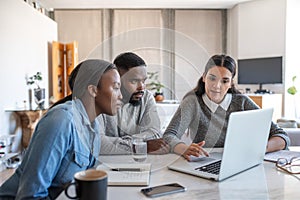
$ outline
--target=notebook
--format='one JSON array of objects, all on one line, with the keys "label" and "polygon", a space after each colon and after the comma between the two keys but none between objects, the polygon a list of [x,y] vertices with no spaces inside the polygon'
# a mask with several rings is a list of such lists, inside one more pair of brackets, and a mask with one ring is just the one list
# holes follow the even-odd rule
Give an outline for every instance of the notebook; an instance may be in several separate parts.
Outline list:
[{"label": "notebook", "polygon": [[[263,162],[270,129],[272,116],[273,112],[273,108],[267,108],[265,109],[261,109],[246,111],[235,112],[230,115],[228,125],[224,147],[222,154],[215,152],[211,152],[209,157],[201,157],[193,162],[189,162],[181,157],[175,161],[175,162],[168,166],[169,169],[205,178],[211,179],[216,181],[220,181],[258,165]],[[208,172],[212,165],[219,166],[219,171]]]},{"label": "notebook", "polygon": [[266,154],[264,158],[265,161],[275,162],[280,158],[286,158],[288,160],[292,159],[294,157],[300,157],[300,152],[294,151],[284,150],[280,150],[278,151],[267,153]]},{"label": "notebook", "polygon": [[151,170],[151,163],[133,163],[123,164],[117,163],[119,164],[111,163],[104,163],[98,166],[97,165],[97,170],[105,170],[108,175],[108,185],[113,186],[120,186],[124,185],[129,186],[145,186],[149,185],[150,174]]}]

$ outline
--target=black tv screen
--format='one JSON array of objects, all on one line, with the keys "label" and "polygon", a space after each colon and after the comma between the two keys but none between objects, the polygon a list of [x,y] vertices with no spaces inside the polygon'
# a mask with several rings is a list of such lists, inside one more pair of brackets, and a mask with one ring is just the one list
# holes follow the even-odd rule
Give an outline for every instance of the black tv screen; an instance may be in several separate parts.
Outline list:
[{"label": "black tv screen", "polygon": [[268,58],[262,58],[244,59],[238,60],[238,84],[260,84],[260,88],[262,84],[273,84],[282,83],[282,57],[270,57]]}]

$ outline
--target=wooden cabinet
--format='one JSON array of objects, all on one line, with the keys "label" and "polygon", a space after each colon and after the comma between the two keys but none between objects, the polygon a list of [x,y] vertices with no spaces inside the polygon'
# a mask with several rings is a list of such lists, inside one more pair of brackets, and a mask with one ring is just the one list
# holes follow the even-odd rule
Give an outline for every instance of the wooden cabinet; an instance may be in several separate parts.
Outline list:
[{"label": "wooden cabinet", "polygon": [[278,121],[276,120],[282,117],[282,94],[249,94],[248,96],[261,108],[270,108],[270,107],[274,108],[273,117],[272,119],[274,123],[275,122]]},{"label": "wooden cabinet", "polygon": [[78,42],[74,41],[74,42],[68,44],[64,44],[54,41],[52,43],[52,71],[50,79],[51,79],[50,94],[50,96],[53,96],[53,100],[56,101],[66,96],[71,93],[70,89],[68,85],[68,79],[70,74],[74,68],[78,63]]}]

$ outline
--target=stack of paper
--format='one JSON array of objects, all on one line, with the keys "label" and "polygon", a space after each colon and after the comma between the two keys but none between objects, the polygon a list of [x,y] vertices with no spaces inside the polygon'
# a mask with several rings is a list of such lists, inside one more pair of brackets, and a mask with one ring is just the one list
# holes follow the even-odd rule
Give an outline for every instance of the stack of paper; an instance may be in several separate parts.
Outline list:
[{"label": "stack of paper", "polygon": [[300,152],[294,151],[285,150],[282,150],[273,152],[269,153],[266,153],[264,159],[264,160],[268,161],[275,162],[279,159],[277,158],[285,158],[289,161],[291,158],[296,157],[300,157]]},{"label": "stack of paper", "polygon": [[151,164],[149,163],[141,163],[123,164],[107,163],[103,163],[97,167],[97,170],[105,170],[108,175],[108,185],[122,185],[141,186],[145,186],[149,185],[150,174],[151,168]]}]

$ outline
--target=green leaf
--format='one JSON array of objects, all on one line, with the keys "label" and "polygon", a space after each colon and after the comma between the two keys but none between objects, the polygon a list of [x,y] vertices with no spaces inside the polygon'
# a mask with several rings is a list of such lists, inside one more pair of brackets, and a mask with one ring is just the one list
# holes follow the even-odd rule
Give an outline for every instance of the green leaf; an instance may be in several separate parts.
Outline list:
[{"label": "green leaf", "polygon": [[41,80],[42,82],[42,74],[41,72],[37,72],[35,75],[28,77],[27,85],[37,84],[35,85],[39,88],[40,88],[39,83]]},{"label": "green leaf", "polygon": [[146,88],[149,90],[155,90],[159,92],[162,90],[160,89],[166,87],[158,80],[159,74],[159,72],[157,71],[155,72],[147,72],[148,78],[149,83],[146,84]]},{"label": "green leaf", "polygon": [[297,90],[295,86],[291,86],[293,87],[289,87],[287,91],[289,94],[294,95],[297,93]]}]

